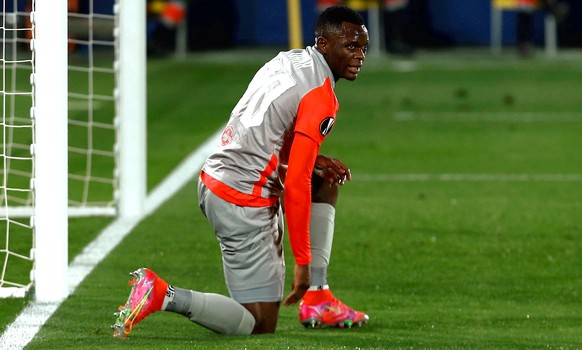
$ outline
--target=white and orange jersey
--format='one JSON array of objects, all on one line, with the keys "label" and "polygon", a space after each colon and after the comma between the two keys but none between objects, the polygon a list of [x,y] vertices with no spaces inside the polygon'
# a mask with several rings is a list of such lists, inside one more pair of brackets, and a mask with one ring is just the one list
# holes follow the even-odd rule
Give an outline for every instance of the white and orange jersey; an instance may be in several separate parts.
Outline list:
[{"label": "white and orange jersey", "polygon": [[[279,200],[285,183],[285,200],[287,221],[291,240],[301,242],[295,245],[294,254],[303,264],[310,261],[309,236],[310,179],[319,147],[333,126],[339,105],[333,90],[335,82],[333,74],[322,55],[313,46],[279,53],[275,58],[265,64],[255,75],[243,96],[234,108],[216,149],[206,160],[201,173],[201,179],[210,190],[222,199],[238,205],[259,207],[272,206]],[[288,163],[289,169],[286,180],[281,172]],[[293,165],[289,160],[292,152],[295,160]],[[287,196],[291,202],[287,209]]]}]

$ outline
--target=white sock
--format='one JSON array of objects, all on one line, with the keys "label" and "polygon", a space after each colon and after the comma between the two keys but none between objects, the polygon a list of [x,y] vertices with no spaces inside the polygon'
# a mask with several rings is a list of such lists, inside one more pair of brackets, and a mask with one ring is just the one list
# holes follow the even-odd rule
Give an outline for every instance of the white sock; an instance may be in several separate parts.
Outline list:
[{"label": "white sock", "polygon": [[162,310],[175,312],[186,316],[192,321],[206,328],[222,334],[243,335],[247,335],[251,334],[256,323],[254,317],[249,311],[236,301],[223,295],[211,293],[204,293],[173,287],[169,288],[170,293],[166,296]]},{"label": "white sock", "polygon": [[189,316],[190,320],[216,332],[221,334],[244,335],[250,335],[254,328],[256,322],[253,315],[249,311],[236,301],[223,295],[212,293],[203,293],[192,291],[192,301],[191,312]]},{"label": "white sock", "polygon": [[311,285],[313,286],[309,287],[308,291],[312,291],[325,290],[329,289],[329,285]]},{"label": "white sock", "polygon": [[311,286],[321,289],[328,284],[327,279],[327,270],[330,260],[334,232],[335,214],[335,209],[331,204],[325,203],[311,203],[310,231],[310,239],[312,254],[312,261],[310,266],[311,278]]}]

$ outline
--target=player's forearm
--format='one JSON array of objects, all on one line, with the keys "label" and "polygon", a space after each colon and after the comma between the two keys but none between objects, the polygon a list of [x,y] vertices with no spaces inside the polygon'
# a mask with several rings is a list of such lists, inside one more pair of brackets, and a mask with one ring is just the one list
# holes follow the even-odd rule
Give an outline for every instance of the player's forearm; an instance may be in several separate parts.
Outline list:
[{"label": "player's forearm", "polygon": [[311,204],[311,176],[319,148],[319,146],[309,137],[300,133],[296,133],[290,154],[285,182],[284,199],[284,205],[290,243],[293,254],[298,265],[304,265],[311,263],[311,253],[309,232],[309,228]]},{"label": "player's forearm", "polygon": [[307,198],[299,192],[291,188],[285,191],[284,201],[285,213],[287,221],[288,234],[292,252],[294,256],[296,264],[301,265],[305,265],[311,263],[311,252],[309,230],[310,205],[305,205],[310,202],[310,196]]}]

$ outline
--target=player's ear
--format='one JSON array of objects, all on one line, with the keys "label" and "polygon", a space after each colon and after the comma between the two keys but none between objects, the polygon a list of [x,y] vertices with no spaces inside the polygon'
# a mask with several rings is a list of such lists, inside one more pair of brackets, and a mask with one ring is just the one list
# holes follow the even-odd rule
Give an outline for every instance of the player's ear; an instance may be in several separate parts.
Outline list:
[{"label": "player's ear", "polygon": [[316,38],[316,46],[319,48],[320,52],[325,53],[327,52],[328,40],[322,36],[320,36]]}]

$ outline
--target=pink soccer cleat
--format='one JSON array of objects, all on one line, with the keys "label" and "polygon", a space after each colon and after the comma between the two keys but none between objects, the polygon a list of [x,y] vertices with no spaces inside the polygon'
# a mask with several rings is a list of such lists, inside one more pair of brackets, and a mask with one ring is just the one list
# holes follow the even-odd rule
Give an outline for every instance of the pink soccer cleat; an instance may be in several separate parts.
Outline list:
[{"label": "pink soccer cleat", "polygon": [[323,290],[321,291],[308,291],[302,300],[299,306],[299,320],[305,327],[310,328],[328,327],[351,328],[355,325],[359,327],[368,322],[369,318],[365,313],[354,310],[335,298],[329,290]]},{"label": "pink soccer cleat", "polygon": [[129,274],[134,278],[129,283],[132,288],[128,299],[124,306],[119,306],[119,312],[114,315],[118,317],[112,328],[114,331],[113,336],[122,338],[128,336],[134,326],[150,314],[157,311],[161,310],[162,305],[168,288],[168,284],[152,271],[146,268],[141,268]]}]

